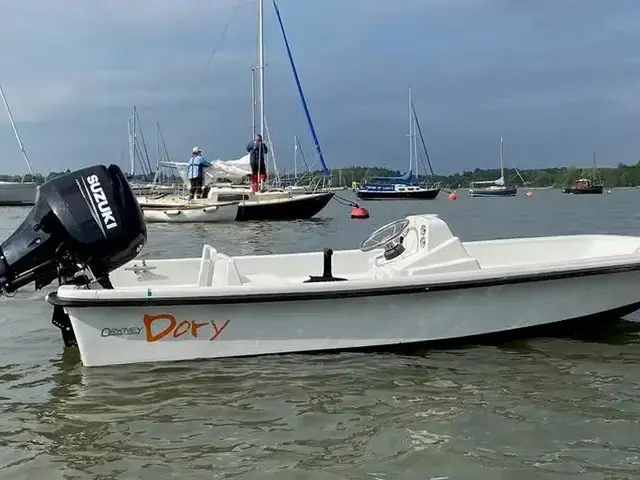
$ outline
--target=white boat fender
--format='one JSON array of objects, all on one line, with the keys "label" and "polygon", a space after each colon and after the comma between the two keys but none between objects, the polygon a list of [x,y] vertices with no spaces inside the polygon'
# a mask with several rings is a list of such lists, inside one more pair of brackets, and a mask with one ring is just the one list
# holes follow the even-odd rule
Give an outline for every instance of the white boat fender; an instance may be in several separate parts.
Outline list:
[{"label": "white boat fender", "polygon": [[217,206],[209,206],[211,207],[207,207],[203,208],[203,211],[206,213],[210,212],[214,212],[219,209],[218,208]]},{"label": "white boat fender", "polygon": [[182,213],[181,210],[166,210],[163,212],[167,215],[178,215]]}]

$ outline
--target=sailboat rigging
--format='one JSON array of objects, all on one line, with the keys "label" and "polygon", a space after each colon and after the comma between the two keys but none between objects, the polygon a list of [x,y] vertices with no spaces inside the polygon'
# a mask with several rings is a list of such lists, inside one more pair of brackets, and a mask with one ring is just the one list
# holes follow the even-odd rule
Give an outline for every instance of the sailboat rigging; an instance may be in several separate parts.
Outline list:
[{"label": "sailboat rigging", "polygon": [[[408,115],[409,125],[408,129],[409,151],[409,167],[407,172],[403,175],[392,177],[373,177],[361,187],[356,189],[356,197],[367,200],[406,200],[411,199],[420,200],[435,199],[440,191],[439,185],[420,184],[419,180],[417,160],[417,135],[418,130],[417,117],[412,98],[412,90],[410,85],[408,91]],[[421,131],[420,133],[425,150],[426,148]],[[430,172],[433,176],[433,168]],[[414,165],[416,174],[414,175]]]},{"label": "sailboat rigging", "polygon": [[[218,183],[220,178],[224,178],[234,183],[245,179],[251,172],[249,165],[249,154],[235,160],[212,160],[211,166],[204,168],[205,182],[203,198],[197,199],[187,205],[181,199],[165,197],[160,201],[139,200],[146,218],[147,214],[154,215],[155,221],[198,221],[211,222],[222,221],[216,209],[229,206],[228,202],[237,202],[235,221],[254,220],[287,220],[311,218],[322,210],[334,196],[332,191],[310,191],[305,188],[302,192],[274,188],[269,186],[263,191],[254,192],[244,186],[222,186]],[[252,74],[252,78],[257,77],[257,89],[252,85],[253,97],[257,92],[258,102],[257,125],[251,127],[259,133],[270,148],[270,157],[274,158],[269,130],[265,114],[264,37],[263,19],[264,13],[264,0],[258,0],[258,63]],[[184,183],[188,184],[186,163],[168,162],[163,164],[177,168]],[[164,209],[173,212],[171,218],[163,214],[156,214]],[[274,160],[274,172],[276,180],[279,176]],[[290,64],[294,66],[289,48]],[[190,214],[181,216],[181,212],[188,212]],[[300,86],[298,94],[303,94]],[[257,102],[252,99],[252,107]],[[315,135],[315,142],[320,146]]]},{"label": "sailboat rigging", "polygon": [[503,160],[503,138],[500,136],[500,171],[501,175],[499,179],[487,181],[478,181],[472,182],[469,191],[470,197],[488,198],[491,197],[515,197],[517,194],[517,187],[506,185],[505,180]]},{"label": "sailboat rigging", "polygon": [[[37,184],[33,181],[25,182],[26,173],[22,175],[20,182],[0,182],[0,205],[5,206],[34,205],[37,192]],[[4,90],[0,84],[0,95],[6,111],[16,139],[22,154],[23,158],[32,177],[34,173],[23,143],[21,139],[5,94]]]}]

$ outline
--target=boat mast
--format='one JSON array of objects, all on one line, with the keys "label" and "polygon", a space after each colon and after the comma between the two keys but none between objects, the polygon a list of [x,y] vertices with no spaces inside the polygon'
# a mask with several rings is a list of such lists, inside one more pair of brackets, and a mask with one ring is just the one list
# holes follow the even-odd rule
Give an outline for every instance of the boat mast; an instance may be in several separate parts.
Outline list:
[{"label": "boat mast", "polygon": [[252,68],[251,73],[252,84],[251,89],[252,114],[252,136],[255,136],[256,132],[256,94],[255,89],[256,85],[255,72],[255,68]]},{"label": "boat mast", "polygon": [[[3,89],[0,84],[0,95],[4,104],[7,113],[15,136],[24,159],[27,165],[29,171],[32,177],[34,173],[23,144],[21,140],[16,126],[13,117],[7,100]],[[24,176],[23,174],[21,181],[22,183],[24,180]]]},{"label": "boat mast", "polygon": [[504,176],[503,157],[503,137],[500,137],[500,164],[501,178],[504,183]]},{"label": "boat mast", "polygon": [[132,178],[135,173],[135,160],[136,128],[136,124],[135,120],[136,110],[135,105],[132,110],[132,117],[128,119],[129,148],[130,166],[130,174]]},{"label": "boat mast", "polygon": [[260,133],[264,141],[265,106],[264,101],[264,32],[263,27],[264,5],[264,0],[259,0],[259,19],[258,32],[259,40],[258,57],[259,79],[259,96],[260,102],[259,106],[260,110]]},{"label": "boat mast", "polygon": [[409,84],[408,91],[409,118],[409,134],[408,132],[409,140],[409,172],[412,173],[413,159],[413,130],[412,111],[411,106],[412,108],[412,92],[411,87]]},{"label": "boat mast", "polygon": [[296,183],[297,181],[297,159],[298,143],[296,134],[295,133],[293,137],[294,143],[294,176]]}]

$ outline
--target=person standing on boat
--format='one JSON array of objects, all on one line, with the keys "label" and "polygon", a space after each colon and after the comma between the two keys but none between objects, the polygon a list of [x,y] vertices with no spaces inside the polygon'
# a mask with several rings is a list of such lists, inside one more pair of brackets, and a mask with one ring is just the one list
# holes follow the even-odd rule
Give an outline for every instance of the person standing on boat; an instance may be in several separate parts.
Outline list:
[{"label": "person standing on boat", "polygon": [[193,199],[195,195],[201,196],[204,180],[204,168],[210,166],[210,162],[209,162],[203,158],[201,149],[198,147],[193,147],[191,157],[188,163],[188,176],[190,183],[190,189],[189,200]]},{"label": "person standing on boat", "polygon": [[251,192],[258,192],[258,185],[266,181],[267,177],[265,155],[268,154],[268,147],[264,144],[261,134],[256,134],[253,139],[247,146],[247,150],[250,154],[250,164],[252,172],[251,181]]}]

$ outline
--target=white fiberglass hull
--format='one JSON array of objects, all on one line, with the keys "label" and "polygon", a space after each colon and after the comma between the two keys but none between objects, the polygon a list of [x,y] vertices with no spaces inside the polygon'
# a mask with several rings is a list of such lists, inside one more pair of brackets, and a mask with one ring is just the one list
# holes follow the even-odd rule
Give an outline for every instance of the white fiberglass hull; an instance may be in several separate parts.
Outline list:
[{"label": "white fiberglass hull", "polygon": [[77,339],[82,361],[86,366],[228,357],[383,346],[451,340],[536,327],[608,313],[614,315],[628,314],[640,306],[640,270],[626,272],[463,288],[428,288],[416,293],[334,298],[299,301],[246,302],[221,304],[201,303],[160,305],[150,296],[145,306],[91,307],[66,307]]},{"label": "white fiberglass hull", "polygon": [[192,206],[168,206],[164,208],[152,208],[142,207],[145,222],[150,223],[202,223],[229,222],[234,220],[237,214],[238,203],[231,203],[231,204]]},{"label": "white fiberglass hull", "polygon": [[27,182],[23,183],[15,182],[0,182],[0,206],[27,206],[34,205],[37,192],[37,186],[35,183]]}]

